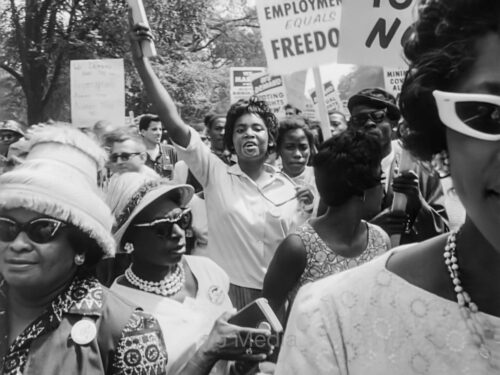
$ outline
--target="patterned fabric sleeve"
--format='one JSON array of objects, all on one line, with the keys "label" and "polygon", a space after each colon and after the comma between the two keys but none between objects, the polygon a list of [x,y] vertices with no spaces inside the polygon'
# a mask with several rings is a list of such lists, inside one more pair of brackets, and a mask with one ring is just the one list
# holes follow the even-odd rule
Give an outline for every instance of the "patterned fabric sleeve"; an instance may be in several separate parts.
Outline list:
[{"label": "patterned fabric sleeve", "polygon": [[135,311],[130,318],[122,333],[122,336],[117,347],[110,375],[166,375],[167,356],[166,349],[161,329],[157,320],[150,315],[141,311]]}]

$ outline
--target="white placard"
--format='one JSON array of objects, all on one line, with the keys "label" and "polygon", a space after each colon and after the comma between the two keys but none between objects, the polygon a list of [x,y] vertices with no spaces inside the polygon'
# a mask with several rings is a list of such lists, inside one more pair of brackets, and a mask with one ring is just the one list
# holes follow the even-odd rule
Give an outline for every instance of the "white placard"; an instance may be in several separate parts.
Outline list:
[{"label": "white placard", "polygon": [[402,45],[403,41],[409,36],[410,28],[414,18],[413,11],[416,0],[344,0],[342,8],[341,33],[342,37],[338,54],[338,62],[350,64],[395,67],[405,67]]},{"label": "white placard", "polygon": [[262,101],[264,99],[277,117],[283,117],[284,113],[284,107],[287,103],[287,98],[285,85],[283,77],[279,75],[274,75],[264,74],[254,79],[252,83],[255,95],[259,97]]},{"label": "white placard", "polygon": [[397,98],[401,92],[402,84],[403,84],[407,68],[384,68],[384,75],[385,89]]},{"label": "white placard", "polygon": [[287,74],[328,63],[336,62],[340,36],[341,0],[257,0],[256,5],[268,67],[268,72],[272,74]]},{"label": "white placard", "polygon": [[[323,84],[324,89],[325,103],[328,112],[334,111],[338,111],[343,112],[343,105],[338,93],[332,81],[329,81]],[[310,94],[312,100],[315,105],[318,105],[318,100],[317,95],[314,89]]]},{"label": "white placard", "polygon": [[125,94],[124,71],[123,59],[103,59],[101,60],[72,60],[70,65],[71,81],[71,113],[72,123],[77,126],[93,126],[97,121],[104,120],[110,121],[114,126],[123,126],[125,122]]},{"label": "white placard", "polygon": [[262,75],[266,70],[265,68],[257,67],[231,67],[230,70],[230,97],[231,103],[234,103],[241,99],[247,99],[254,94],[252,83],[254,77]]}]

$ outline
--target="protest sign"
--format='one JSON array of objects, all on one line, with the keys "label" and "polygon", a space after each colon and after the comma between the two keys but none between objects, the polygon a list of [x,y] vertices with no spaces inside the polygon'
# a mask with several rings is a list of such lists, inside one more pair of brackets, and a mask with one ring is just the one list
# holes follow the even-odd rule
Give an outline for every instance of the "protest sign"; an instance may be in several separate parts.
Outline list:
[{"label": "protest sign", "polygon": [[[347,107],[348,99],[362,89],[373,87],[384,87],[384,76],[382,67],[370,66],[362,66],[338,64],[329,64],[320,67],[323,86],[325,92],[330,92],[330,88],[324,86],[330,81],[336,90],[335,92],[338,97],[337,101],[341,103],[339,111],[349,117],[349,111]],[[305,88],[308,98],[311,92],[316,91],[316,85],[313,79],[312,71],[310,71],[306,79]]]},{"label": "protest sign", "polygon": [[257,0],[256,4],[259,21],[261,28],[262,39],[268,66],[268,71],[272,74],[286,74],[302,70],[325,63],[335,62],[337,58],[337,52],[339,44],[339,34],[341,10],[341,0]]},{"label": "protest sign", "polygon": [[402,57],[402,43],[408,38],[413,18],[413,10],[417,0],[344,0],[342,7],[342,16],[340,32],[342,37],[338,53],[338,62],[361,65],[373,65],[391,67],[402,67],[407,66]]},{"label": "protest sign", "polygon": [[116,126],[123,126],[125,122],[125,110],[124,67],[122,59],[104,59],[102,60],[72,60],[70,65],[71,83],[71,116],[73,124],[79,126],[93,126],[94,123],[101,120],[107,120]]},{"label": "protest sign", "polygon": [[279,117],[284,115],[284,107],[287,103],[287,99],[286,90],[283,77],[278,75],[274,75],[264,74],[254,79],[252,83],[254,94],[262,100],[265,100],[275,115]]},{"label": "protest sign", "polygon": [[[325,101],[326,107],[328,112],[335,111],[343,111],[343,106],[338,93],[332,81],[329,81],[323,84],[324,88]],[[316,106],[318,104],[318,100],[317,95],[315,90],[311,91],[310,95],[313,102]]]},{"label": "protest sign", "polygon": [[384,68],[384,75],[385,89],[397,98],[400,93],[407,69],[405,68],[395,68],[397,69],[389,68]]},{"label": "protest sign", "polygon": [[234,103],[241,99],[247,99],[254,94],[252,83],[253,77],[261,75],[267,70],[265,68],[257,67],[234,67],[230,69],[230,99],[231,103]]},{"label": "protest sign", "polygon": [[319,116],[317,112],[316,107],[311,99],[307,98],[306,98],[304,102],[304,108],[302,112],[302,115],[306,118],[313,121],[317,121],[319,117]]}]

